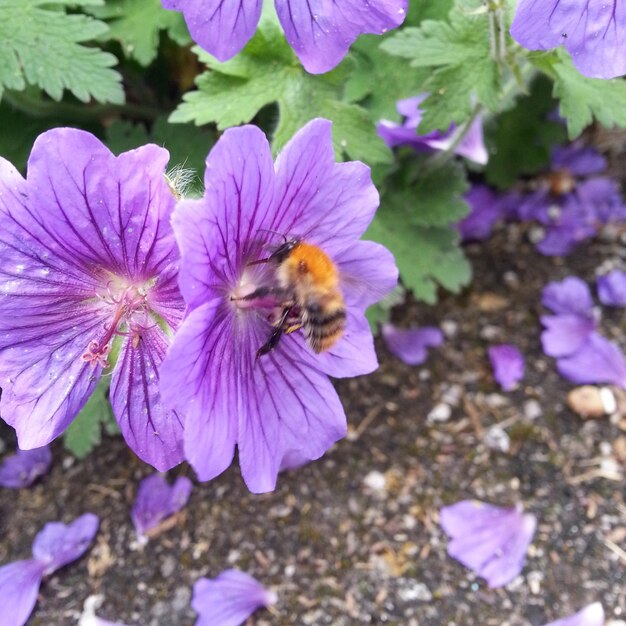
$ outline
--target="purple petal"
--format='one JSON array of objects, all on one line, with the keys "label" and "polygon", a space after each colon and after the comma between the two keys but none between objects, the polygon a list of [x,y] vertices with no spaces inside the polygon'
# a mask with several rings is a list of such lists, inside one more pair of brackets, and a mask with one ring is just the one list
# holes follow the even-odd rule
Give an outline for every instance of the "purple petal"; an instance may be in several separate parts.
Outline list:
[{"label": "purple petal", "polygon": [[572,355],[580,349],[589,339],[596,327],[595,321],[591,318],[583,317],[576,315],[559,315],[555,316],[542,316],[541,321],[545,328],[541,335],[541,340],[544,353],[549,356],[556,357],[563,357]]},{"label": "purple petal", "polygon": [[587,606],[580,611],[573,615],[551,622],[544,626],[604,626],[605,622],[605,615],[601,603],[597,602]]},{"label": "purple petal", "polygon": [[594,177],[581,182],[577,186],[576,193],[582,203],[590,208],[590,212],[594,220],[602,224],[626,220],[626,206],[623,202],[618,182],[611,179],[603,177]]},{"label": "purple petal", "polygon": [[18,449],[15,454],[6,458],[0,468],[0,485],[9,488],[21,488],[29,486],[39,477],[47,473],[50,467],[52,460],[52,456],[49,447],[45,446],[43,447],[30,450],[24,450]]},{"label": "purple petal", "polygon": [[400,25],[405,20],[408,4],[407,0],[344,0],[341,4],[333,2],[329,3],[324,0],[309,0],[305,2],[298,0],[275,0],[276,10],[288,40],[307,71],[316,74],[327,72],[335,67],[346,54],[350,46],[360,34],[368,33],[381,34]]},{"label": "purple petal", "polygon": [[161,0],[164,8],[182,12],[191,36],[194,41],[220,61],[226,61],[240,52],[255,32],[261,14],[262,0]]},{"label": "purple petal", "polygon": [[35,538],[32,548],[33,557],[43,563],[45,567],[45,574],[48,575],[81,557],[90,546],[98,530],[99,520],[97,516],[87,512],[68,525],[58,522],[48,522]]},{"label": "purple petal", "polygon": [[575,176],[587,176],[600,173],[607,169],[607,162],[605,158],[593,148],[582,144],[579,142],[575,142],[562,147],[557,147],[553,149],[552,156],[552,167],[553,171],[564,170]]},{"label": "purple petal", "polygon": [[276,161],[276,208],[271,220],[267,219],[263,227],[287,234],[297,234],[309,242],[319,246],[332,256],[354,245],[370,224],[379,205],[379,195],[371,180],[370,169],[361,162],[335,163],[331,132],[332,123],[324,119],[314,119],[301,129],[282,150]]},{"label": "purple petal", "polygon": [[537,250],[545,256],[565,256],[569,254],[583,241],[592,237],[596,234],[597,229],[594,225],[571,221],[571,222],[547,228],[545,237],[536,245]]},{"label": "purple petal", "polygon": [[531,50],[546,50],[563,44],[570,53],[577,69],[586,76],[598,78],[612,78],[626,73],[626,29],[625,8],[623,0],[614,0],[607,2],[590,2],[586,0],[573,0],[567,3],[560,0],[521,0],[518,5],[515,17],[511,29],[511,34],[518,43]]},{"label": "purple petal", "polygon": [[444,340],[443,334],[439,328],[433,327],[427,327],[408,329],[400,329],[388,323],[382,325],[381,333],[386,345],[390,352],[409,365],[418,365],[423,363],[428,358],[428,348],[440,346]]},{"label": "purple petal", "polygon": [[0,626],[23,626],[27,621],[35,606],[41,581],[44,573],[45,565],[36,560],[22,560],[0,567]]},{"label": "purple petal", "polygon": [[122,346],[111,380],[110,399],[113,411],[122,433],[129,447],[144,461],[150,464],[160,471],[165,471],[178,464],[184,459],[183,446],[183,425],[180,416],[174,411],[168,409],[163,405],[160,394],[160,369],[168,347],[168,340],[161,328],[157,325],[142,332],[140,341],[136,343],[132,338],[127,339]]},{"label": "purple petal", "polygon": [[562,202],[561,199],[553,197],[550,193],[548,189],[541,188],[521,198],[517,207],[516,216],[520,221],[536,221],[547,226],[552,223],[551,214],[553,207],[559,208]]},{"label": "purple petal", "polygon": [[598,278],[597,283],[598,296],[601,302],[607,306],[622,307],[626,307],[626,273],[619,270],[613,270],[607,274]]},{"label": "purple petal", "polygon": [[463,501],[442,509],[440,513],[441,526],[453,538],[448,547],[448,554],[486,579],[490,587],[494,588],[505,585],[516,577],[523,567],[527,550],[536,529],[536,520],[533,515],[523,514],[521,506],[505,509],[475,501]]},{"label": "purple petal", "polygon": [[626,389],[626,360],[622,352],[614,343],[594,332],[586,343],[576,352],[569,357],[557,359],[557,368],[560,374],[572,382],[579,384],[599,384],[603,383],[614,384]]},{"label": "purple petal", "polygon": [[224,471],[232,462],[237,435],[237,419],[232,415],[237,413],[239,369],[238,356],[232,349],[232,321],[221,300],[216,299],[192,311],[177,333],[163,364],[161,394],[166,405],[185,410],[184,448],[186,458],[194,468],[200,481],[210,480]]},{"label": "purple petal", "polygon": [[479,115],[473,122],[461,142],[455,145],[456,139],[454,132],[449,132],[443,135],[439,138],[426,139],[425,144],[436,150],[448,150],[454,146],[454,153],[464,157],[471,161],[481,165],[486,165],[488,161],[489,157],[484,141],[482,119]]},{"label": "purple petal", "polygon": [[277,602],[276,594],[268,590],[252,577],[240,571],[232,569],[223,572],[214,579],[201,578],[194,584],[192,606],[198,615],[196,626],[239,626],[259,608],[271,606]]},{"label": "purple petal", "polygon": [[508,391],[514,389],[517,384],[524,376],[525,364],[523,356],[519,350],[514,346],[506,344],[491,346],[488,350],[489,357],[494,373],[494,377],[503,390]]},{"label": "purple petal", "polygon": [[569,277],[559,282],[552,282],[545,286],[542,293],[542,304],[556,314],[573,314],[591,318],[593,306],[593,301],[591,293],[586,283],[582,280],[576,277]]},{"label": "purple petal", "polygon": [[165,478],[157,473],[144,479],[140,484],[131,515],[137,534],[142,535],[159,524],[162,520],[181,510],[187,504],[193,485],[187,477],[178,477],[171,487]]},{"label": "purple petal", "polygon": [[470,208],[471,213],[456,225],[463,241],[474,240],[482,241],[488,238],[491,234],[493,227],[500,216],[500,200],[495,192],[488,187],[483,185],[474,185],[464,197]]}]

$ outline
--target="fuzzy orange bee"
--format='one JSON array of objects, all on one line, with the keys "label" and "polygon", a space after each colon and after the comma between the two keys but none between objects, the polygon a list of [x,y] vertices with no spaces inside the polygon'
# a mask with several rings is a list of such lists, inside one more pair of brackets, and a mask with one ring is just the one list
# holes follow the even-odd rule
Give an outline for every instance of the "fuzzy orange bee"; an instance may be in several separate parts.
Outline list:
[{"label": "fuzzy orange bee", "polygon": [[287,240],[281,245],[267,258],[251,263],[256,264],[268,262],[276,264],[276,278],[278,286],[270,289],[262,288],[249,295],[245,299],[253,299],[261,295],[271,293],[280,298],[281,314],[274,324],[274,328],[268,340],[257,352],[257,356],[261,356],[273,350],[279,342],[281,336],[302,329],[309,346],[318,354],[329,349],[344,335],[346,322],[346,307],[340,287],[340,277],[336,266],[327,254],[317,246],[295,238]]}]

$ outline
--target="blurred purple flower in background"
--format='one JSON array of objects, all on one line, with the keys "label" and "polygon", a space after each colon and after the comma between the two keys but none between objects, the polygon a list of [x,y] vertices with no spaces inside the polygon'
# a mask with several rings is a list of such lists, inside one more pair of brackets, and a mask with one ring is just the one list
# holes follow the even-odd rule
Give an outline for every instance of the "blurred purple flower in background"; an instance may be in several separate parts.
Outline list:
[{"label": "blurred purple flower in background", "polygon": [[[382,34],[399,26],[405,19],[409,0],[342,0],[342,4],[323,0],[275,0],[276,11],[288,41],[307,71],[317,74],[331,70],[341,61],[358,36],[365,33]],[[262,0],[161,0],[165,9],[182,11],[192,37],[197,43],[220,61],[226,61],[238,53],[254,34],[262,12]]]},{"label": "blurred purple flower in background", "polygon": [[605,305],[613,307],[626,307],[626,273],[619,270],[614,270],[597,279],[597,288],[599,300]]},{"label": "blurred purple flower in background", "polygon": [[583,384],[608,383],[626,387],[626,360],[620,349],[613,343],[598,333],[593,313],[593,302],[590,290],[584,281],[575,277],[568,277],[562,281],[549,283],[543,290],[542,304],[553,311],[556,315],[540,317],[545,329],[541,336],[543,349],[546,354],[557,359],[557,368],[560,374],[574,383]]},{"label": "blurred purple flower in background", "polygon": [[549,623],[544,626],[604,626],[605,622],[605,615],[601,603],[595,602],[582,609],[582,610],[573,615]]},{"label": "blurred purple flower in background", "polygon": [[193,485],[187,477],[178,477],[173,484],[169,485],[165,477],[158,474],[154,474],[141,481],[132,510],[131,515],[136,531],[140,537],[144,537],[148,531],[157,526],[161,521],[179,511],[185,506],[190,496]]},{"label": "blurred purple flower in background", "polygon": [[626,2],[622,0],[611,0],[591,2],[587,0],[521,0],[518,4],[515,17],[511,29],[511,34],[518,43],[531,50],[546,50],[563,45],[571,55],[575,66],[583,74],[590,77],[607,79],[626,74]]},{"label": "blurred purple flower in background", "polygon": [[543,255],[554,256],[567,255],[581,242],[595,235],[599,227],[608,223],[626,219],[626,209],[617,183],[607,177],[597,176],[607,168],[606,160],[592,148],[582,146],[578,141],[567,146],[553,149],[551,169],[537,179],[537,188],[521,198],[517,210],[517,218],[521,221],[536,221],[545,228],[545,236],[536,246]]},{"label": "blurred purple flower in background", "polygon": [[[452,147],[456,139],[457,127],[453,124],[445,133],[434,131],[425,135],[418,135],[417,129],[422,120],[423,112],[418,106],[427,98],[428,94],[424,94],[398,101],[396,106],[398,113],[406,119],[400,124],[386,120],[382,120],[377,124],[378,134],[390,148],[407,145],[419,152],[441,150],[445,151]],[[482,165],[486,164],[488,160],[488,153],[485,146],[483,137],[482,120],[480,116],[473,121],[466,135],[458,145],[454,146],[454,153]]]},{"label": "blurred purple flower in background", "polygon": [[86,513],[68,525],[57,522],[48,523],[36,536],[32,548],[33,559],[17,561],[0,567],[0,626],[24,626],[34,607],[42,578],[50,575],[62,567],[81,557],[92,542],[98,530],[99,520],[94,514]]},{"label": "blurred purple flower in background", "polygon": [[246,621],[257,609],[270,607],[276,603],[278,598],[275,593],[266,589],[256,579],[245,573],[234,569],[230,569],[223,572],[214,579],[202,578],[195,583],[193,590],[192,608],[198,613],[198,619],[195,626],[238,626]]},{"label": "blurred purple flower in background", "polygon": [[[112,371],[110,397],[114,413],[126,441],[139,457],[163,471],[182,461],[182,423],[176,413],[163,409],[159,394],[159,368],[169,342],[164,326],[176,327],[185,307],[177,286],[178,253],[169,220],[175,201],[164,176],[169,152],[151,144],[115,157],[100,141],[87,132],[66,128],[47,131],[36,140],[30,156],[26,181],[5,159],[0,160],[0,379],[3,392],[0,404],[1,417],[16,429],[20,448],[42,447],[64,431],[85,404],[104,370]],[[120,349],[115,366],[108,359]]]},{"label": "blurred purple flower in background", "polygon": [[382,324],[381,333],[384,341],[389,351],[405,363],[409,365],[418,365],[423,363],[428,358],[428,348],[434,347],[438,347],[444,342],[444,337],[442,331],[436,327],[426,327],[406,329],[400,329],[389,323]]},{"label": "blurred purple flower in background", "polygon": [[[273,163],[268,141],[257,127],[247,126],[226,130],[207,158],[204,199],[181,201],[174,215],[173,224],[182,254],[180,285],[190,311],[177,334],[164,363],[162,392],[167,403],[185,412],[185,453],[201,480],[210,480],[231,465],[236,444],[243,478],[251,492],[273,491],[284,458],[295,453],[301,461],[317,459],[346,432],[345,412],[328,376],[345,377],[367,374],[378,366],[365,309],[388,293],[397,285],[397,271],[392,255],[380,244],[359,240],[375,214],[379,199],[367,166],[359,162],[335,163],[330,122],[317,118],[297,133]],[[346,312],[345,334],[328,350],[317,355],[306,342],[302,332],[283,333],[274,349],[259,357],[258,352],[277,331],[274,324],[285,311],[279,296],[278,265],[265,260],[282,244],[296,239],[316,248],[315,258],[335,267]],[[268,297],[242,300],[259,289],[266,290]]]},{"label": "blurred purple flower in background", "polygon": [[464,198],[470,208],[470,214],[456,224],[463,242],[470,241],[482,241],[487,239],[491,235],[493,228],[496,223],[503,215],[502,196],[485,185],[473,185],[471,189],[465,194]]},{"label": "blurred purple flower in background", "polygon": [[0,468],[0,486],[8,488],[21,488],[29,486],[38,478],[48,472],[52,461],[52,455],[49,446],[28,450],[17,449],[16,453],[5,458]]},{"label": "blurred purple flower in background", "polygon": [[515,346],[507,344],[502,344],[489,347],[488,352],[489,357],[494,373],[494,378],[504,391],[509,391],[514,389],[524,376],[525,366],[524,358],[520,351]]},{"label": "blurred purple flower in background", "polygon": [[536,517],[531,514],[524,514],[521,504],[511,508],[503,508],[473,500],[466,500],[440,509],[440,522],[443,529],[452,539],[448,546],[448,554],[486,580],[491,588],[504,586],[516,577],[521,571],[524,565],[527,551],[536,530]]}]

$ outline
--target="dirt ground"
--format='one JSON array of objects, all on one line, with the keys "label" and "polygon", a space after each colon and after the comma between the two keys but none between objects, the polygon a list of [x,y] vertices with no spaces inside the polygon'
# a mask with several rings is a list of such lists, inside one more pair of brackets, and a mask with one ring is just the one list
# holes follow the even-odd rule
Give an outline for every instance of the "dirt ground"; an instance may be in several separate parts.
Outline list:
[{"label": "dirt ground", "polygon": [[[87,596],[104,594],[100,617],[140,626],[187,626],[195,622],[189,606],[193,581],[234,566],[246,571],[279,593],[275,613],[257,612],[250,622],[256,626],[389,624],[413,626],[537,626],[601,600],[611,626],[626,626],[626,554],[626,506],[623,475],[626,464],[626,418],[583,420],[564,406],[569,384],[557,375],[553,360],[542,355],[539,339],[540,293],[546,282],[573,274],[593,282],[597,267],[626,266],[625,234],[610,230],[563,261],[537,255],[520,225],[500,227],[490,241],[467,247],[475,272],[475,284],[458,297],[446,297],[433,309],[411,302],[395,313],[397,323],[421,325],[433,323],[443,326],[447,341],[420,367],[405,366],[378,344],[381,367],[371,376],[337,383],[350,423],[350,435],[319,461],[281,476],[276,493],[256,497],[247,492],[236,467],[208,484],[196,484],[187,509],[143,549],[137,548],[129,513],[138,481],[151,471],[131,455],[120,438],[108,438],[86,461],[76,461],[57,442],[52,472],[31,488],[18,491],[0,490],[0,564],[28,557],[33,536],[49,520],[70,520],[89,510],[102,519],[95,546],[80,560],[53,575],[42,587],[37,608],[28,624],[43,626],[75,624]],[[464,498],[476,498],[503,505],[520,501],[539,518],[538,527],[523,574],[504,589],[492,590],[446,554],[447,539],[438,524],[438,508]],[[488,345],[501,342],[516,343],[528,359],[524,384],[511,393],[501,393],[492,378],[486,354]],[[626,349],[624,311],[604,311],[601,329]],[[8,450],[14,445],[9,429],[0,431]],[[452,409],[446,420],[445,410],[430,411],[444,403]],[[187,466],[170,473],[193,475]]]}]

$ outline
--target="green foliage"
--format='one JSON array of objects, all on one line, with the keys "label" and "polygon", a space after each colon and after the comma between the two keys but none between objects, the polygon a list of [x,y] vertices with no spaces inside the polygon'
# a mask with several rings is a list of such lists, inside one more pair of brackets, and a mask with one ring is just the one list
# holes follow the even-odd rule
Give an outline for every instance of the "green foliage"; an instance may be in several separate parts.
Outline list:
[{"label": "green foliage", "polygon": [[568,134],[571,139],[578,137],[585,128],[595,119],[607,128],[617,126],[622,128],[626,127],[626,82],[622,79],[605,80],[585,77],[575,68],[568,54],[560,49],[548,54],[537,54],[532,56],[533,62],[543,71],[554,80],[554,94],[560,101],[560,113],[567,121]]},{"label": "green foliage", "polygon": [[272,19],[264,19],[255,36],[241,54],[226,63],[221,63],[199,49],[195,49],[198,56],[210,68],[196,80],[198,89],[185,95],[182,103],[169,119],[173,122],[192,122],[201,125],[213,122],[221,129],[251,121],[263,107],[277,103],[277,121],[273,135],[273,148],[276,152],[306,123],[316,117],[324,117],[334,121],[333,137],[337,154],[371,163],[385,162],[390,159],[390,152],[376,133],[374,123],[367,110],[345,100],[345,85],[353,64],[347,61],[333,71],[323,75],[313,75],[306,73],[289,47],[281,30]]},{"label": "green foliage", "polygon": [[120,432],[115,420],[108,400],[109,378],[101,378],[91,397],[78,415],[64,433],[64,445],[76,458],[85,458],[101,441],[103,428],[107,434],[115,434]]},{"label": "green foliage", "polygon": [[550,160],[552,146],[565,142],[566,134],[564,126],[558,121],[549,119],[550,114],[556,110],[556,103],[551,97],[552,84],[545,77],[539,77],[533,84],[530,94],[518,100],[514,108],[492,119],[486,130],[492,154],[485,170],[486,179],[489,184],[504,190],[508,189],[519,177],[535,174],[547,166]]},{"label": "green foliage", "polygon": [[102,3],[98,0],[2,0],[0,6],[0,98],[5,89],[24,90],[28,84],[40,87],[55,100],[61,99],[65,88],[81,101],[87,102],[92,98],[101,102],[120,103],[124,101],[124,94],[121,84],[121,76],[111,68],[116,62],[116,57],[95,47],[82,45],[101,36],[108,29],[104,23],[82,14],[67,14],[65,8],[69,5],[87,6]]},{"label": "green foliage", "polygon": [[458,163],[450,162],[432,170],[425,167],[425,159],[421,159],[410,168],[401,170],[391,177],[383,192],[380,210],[365,236],[386,245],[394,253],[403,283],[407,288],[412,290],[416,298],[431,303],[437,302],[437,284],[456,293],[469,282],[471,274],[469,265],[458,245],[458,233],[449,224],[457,221],[468,213],[468,208],[461,196],[468,188],[463,169]]},{"label": "green foliage", "polygon": [[438,129],[446,131],[451,122],[462,123],[470,117],[474,105],[472,98],[494,112],[499,106],[502,84],[501,69],[492,50],[489,13],[480,10],[484,3],[478,0],[457,0],[447,20],[424,20],[418,28],[410,27],[396,33],[381,45],[383,49],[393,55],[410,60],[411,67],[430,69],[420,90],[430,94],[423,104],[424,115],[418,131],[425,133]]},{"label": "green foliage", "polygon": [[183,17],[180,13],[163,9],[161,0],[108,0],[105,6],[91,9],[90,13],[100,19],[107,20],[110,30],[103,36],[108,40],[116,40],[120,42],[124,54],[129,58],[135,59],[140,65],[147,66],[156,58],[161,31],[166,31],[171,38],[180,45],[188,45],[191,41],[185,25]]},{"label": "green foliage", "polygon": [[110,149],[117,154],[151,142],[166,148],[170,153],[169,167],[181,166],[193,171],[194,179],[191,191],[200,191],[204,169],[204,162],[215,140],[215,135],[212,131],[201,130],[190,124],[170,124],[165,116],[157,118],[149,133],[143,124],[136,124],[126,121],[116,121],[107,129],[106,142]]},{"label": "green foliage", "polygon": [[393,307],[400,305],[405,301],[406,295],[406,289],[401,285],[399,285],[381,301],[369,307],[366,312],[366,316],[370,325],[371,329],[374,334],[378,333],[381,324],[389,320]]}]

